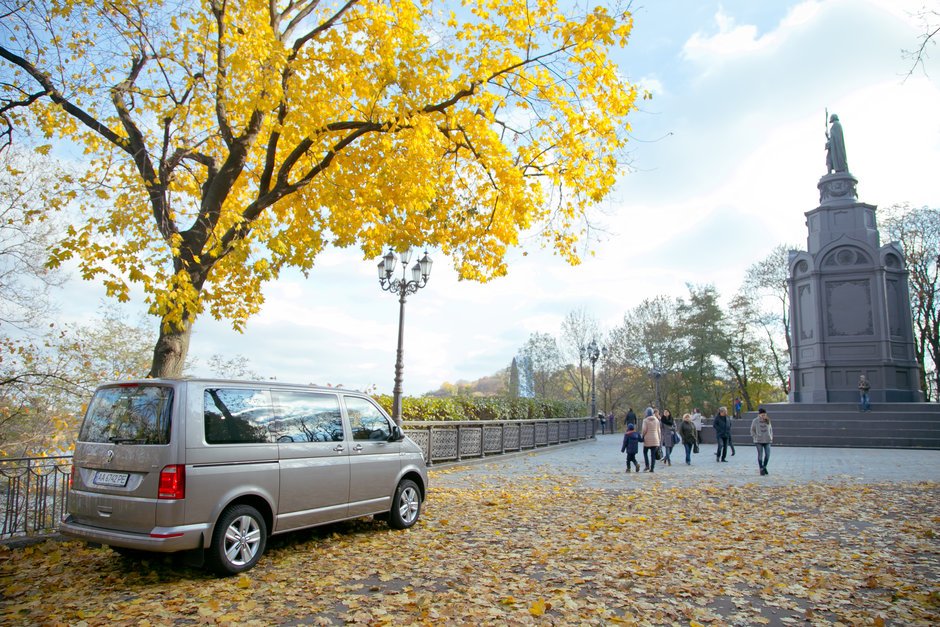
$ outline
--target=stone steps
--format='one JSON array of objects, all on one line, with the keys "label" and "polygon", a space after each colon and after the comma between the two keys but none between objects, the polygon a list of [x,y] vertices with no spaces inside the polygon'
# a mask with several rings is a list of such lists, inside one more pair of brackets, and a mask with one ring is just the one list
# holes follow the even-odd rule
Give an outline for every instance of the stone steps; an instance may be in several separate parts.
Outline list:
[{"label": "stone steps", "polygon": [[[940,449],[940,403],[874,403],[870,412],[861,412],[855,403],[810,404],[781,403],[765,405],[773,425],[775,446]],[[757,412],[744,412],[740,420],[732,420],[732,439],[736,446],[751,445],[750,425]],[[703,428],[703,438],[706,443],[716,443],[714,430],[709,424]]]}]

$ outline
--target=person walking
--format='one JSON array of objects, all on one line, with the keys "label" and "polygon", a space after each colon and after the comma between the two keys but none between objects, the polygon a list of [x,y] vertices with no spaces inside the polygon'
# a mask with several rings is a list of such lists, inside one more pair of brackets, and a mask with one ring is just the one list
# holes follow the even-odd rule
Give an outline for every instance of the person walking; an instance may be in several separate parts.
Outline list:
[{"label": "person walking", "polygon": [[615,416],[613,411],[610,411],[608,415],[608,426],[610,430],[611,434],[615,433]]},{"label": "person walking", "polygon": [[597,418],[600,424],[601,428],[602,434],[606,433],[605,427],[606,423],[606,419],[605,415],[601,412],[598,412]]},{"label": "person walking", "polygon": [[716,457],[716,461],[722,462],[726,462],[726,460],[729,445],[730,431],[730,420],[727,414],[727,408],[722,405],[713,420],[713,424],[716,434],[717,442]]},{"label": "person walking", "polygon": [[727,438],[727,445],[730,450],[732,456],[736,454],[735,447],[733,440],[732,425],[735,418],[733,415],[729,418],[729,422]]},{"label": "person walking", "polygon": [[682,443],[685,449],[685,460],[687,465],[691,465],[691,454],[694,448],[697,444],[698,433],[693,422],[690,414],[685,413],[679,426],[679,432]]},{"label": "person walking", "polygon": [[636,472],[640,472],[637,456],[639,449],[639,442],[642,440],[640,434],[636,431],[634,423],[628,423],[626,429],[623,439],[621,452],[627,452],[626,465],[626,471],[628,474],[631,470],[631,462],[635,468]]},{"label": "person walking", "polygon": [[663,461],[664,465],[671,466],[671,456],[672,450],[676,443],[673,436],[677,433],[678,426],[668,409],[664,409],[661,421],[662,444],[665,450]]},{"label": "person walking", "polygon": [[645,471],[654,472],[656,461],[656,450],[661,444],[661,427],[659,418],[655,415],[653,408],[647,408],[641,430],[641,438],[644,444],[644,448],[643,452],[645,465]]},{"label": "person walking", "polygon": [[635,425],[638,424],[637,417],[632,407],[630,407],[627,412],[624,419],[624,424],[629,424],[631,423]]},{"label": "person walking", "polygon": [[860,396],[860,411],[871,411],[870,396],[870,390],[871,386],[865,375],[861,375],[859,379],[858,388]]},{"label": "person walking", "polygon": [[697,444],[703,444],[701,433],[702,433],[703,421],[701,413],[700,414],[699,409],[695,408],[692,413],[691,420],[696,430]]},{"label": "person walking", "polygon": [[752,422],[750,429],[751,436],[757,449],[758,461],[761,476],[769,474],[767,470],[767,464],[769,460],[771,445],[773,437],[772,425],[764,407],[760,407],[757,415]]}]

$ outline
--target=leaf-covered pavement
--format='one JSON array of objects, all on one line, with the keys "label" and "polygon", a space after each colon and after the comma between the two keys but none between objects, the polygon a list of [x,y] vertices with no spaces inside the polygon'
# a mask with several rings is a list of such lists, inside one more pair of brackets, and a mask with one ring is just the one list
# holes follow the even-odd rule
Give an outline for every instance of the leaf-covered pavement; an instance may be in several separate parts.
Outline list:
[{"label": "leaf-covered pavement", "polygon": [[545,474],[520,483],[499,475],[473,489],[434,489],[418,526],[404,532],[392,531],[382,522],[367,519],[274,538],[260,564],[245,575],[220,580],[165,556],[139,563],[122,559],[109,550],[52,542],[13,550],[0,548],[0,624],[39,625],[469,625],[940,625],[940,503],[937,482],[861,485],[726,486],[718,483],[671,489],[640,478],[631,491],[585,490],[577,478]]}]

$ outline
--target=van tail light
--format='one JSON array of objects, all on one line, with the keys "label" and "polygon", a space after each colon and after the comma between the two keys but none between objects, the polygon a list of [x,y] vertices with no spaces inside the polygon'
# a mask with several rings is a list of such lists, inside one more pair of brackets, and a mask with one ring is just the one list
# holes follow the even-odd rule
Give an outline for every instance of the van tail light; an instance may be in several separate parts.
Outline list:
[{"label": "van tail light", "polygon": [[166,467],[160,472],[158,495],[158,499],[183,499],[185,496],[185,465],[171,465]]}]

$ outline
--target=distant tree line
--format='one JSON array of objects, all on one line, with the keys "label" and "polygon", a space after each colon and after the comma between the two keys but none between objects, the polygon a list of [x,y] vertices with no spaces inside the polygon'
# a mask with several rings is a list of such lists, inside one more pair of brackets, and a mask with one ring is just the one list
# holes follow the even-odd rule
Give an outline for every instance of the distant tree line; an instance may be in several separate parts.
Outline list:
[{"label": "distant tree line", "polygon": [[[535,332],[518,352],[531,363],[536,398],[575,399],[589,405],[591,397],[592,367],[586,346],[594,339],[601,352],[593,367],[593,378],[597,411],[621,416],[631,407],[638,411],[648,406],[660,406],[680,415],[696,406],[706,413],[739,398],[748,410],[760,403],[786,400],[788,360],[784,328],[785,316],[774,316],[766,308],[770,291],[753,285],[758,264],[750,271],[747,286],[723,307],[714,285],[688,285],[688,296],[681,298],[661,296],[645,299],[625,313],[620,325],[602,332],[596,320],[582,309],[568,314],[559,337]],[[786,288],[785,277],[780,289]]]}]

